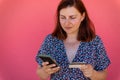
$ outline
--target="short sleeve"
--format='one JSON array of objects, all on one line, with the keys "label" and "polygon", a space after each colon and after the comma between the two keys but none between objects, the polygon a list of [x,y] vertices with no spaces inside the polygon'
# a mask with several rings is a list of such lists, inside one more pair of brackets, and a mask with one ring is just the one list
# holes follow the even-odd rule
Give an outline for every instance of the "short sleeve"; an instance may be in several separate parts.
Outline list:
[{"label": "short sleeve", "polygon": [[98,35],[97,39],[97,43],[96,52],[96,64],[94,68],[96,71],[100,71],[106,69],[109,65],[111,63],[109,58],[108,57],[108,56],[103,43],[100,37]]},{"label": "short sleeve", "polygon": [[39,55],[44,54],[42,55],[50,53],[50,49],[51,41],[50,43],[51,39],[51,35],[48,35],[43,42],[36,56],[36,62],[40,65],[42,65],[42,61],[39,57]]}]

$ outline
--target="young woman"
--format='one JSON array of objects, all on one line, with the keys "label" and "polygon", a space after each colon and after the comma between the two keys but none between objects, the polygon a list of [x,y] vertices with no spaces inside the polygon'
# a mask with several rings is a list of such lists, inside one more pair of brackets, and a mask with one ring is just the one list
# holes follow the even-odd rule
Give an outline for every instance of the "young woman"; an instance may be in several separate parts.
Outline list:
[{"label": "young woman", "polygon": [[[57,11],[57,20],[56,27],[52,34],[47,35],[36,57],[36,61],[37,61],[39,65],[37,69],[37,73],[41,80],[45,80],[49,78],[49,76],[51,80],[106,80],[107,70],[108,65],[109,67],[110,61],[106,53],[106,51],[102,42],[101,38],[97,35],[96,36],[94,26],[92,23],[89,18],[88,14],[84,5],[82,1],[80,0],[62,0],[58,6]],[[57,66],[54,64],[49,65],[48,66],[49,62],[43,62],[39,57],[40,54],[48,55],[50,56],[56,61],[59,66],[54,68],[52,67]],[[84,62],[87,64],[81,65],[80,65],[76,68],[69,68],[70,63],[74,63],[72,62]]]}]

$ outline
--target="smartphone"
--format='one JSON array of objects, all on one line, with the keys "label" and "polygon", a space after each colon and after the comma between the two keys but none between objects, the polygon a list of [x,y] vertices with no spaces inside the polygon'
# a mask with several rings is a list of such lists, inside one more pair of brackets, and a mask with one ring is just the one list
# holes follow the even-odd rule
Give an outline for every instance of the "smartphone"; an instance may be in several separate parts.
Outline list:
[{"label": "smartphone", "polygon": [[73,62],[69,64],[69,68],[79,68],[83,65],[88,64],[85,62]]},{"label": "smartphone", "polygon": [[49,62],[49,64],[47,65],[53,64],[57,65],[54,67],[58,67],[58,65],[55,60],[53,60],[50,56],[44,55],[39,55],[39,58],[44,62]]}]

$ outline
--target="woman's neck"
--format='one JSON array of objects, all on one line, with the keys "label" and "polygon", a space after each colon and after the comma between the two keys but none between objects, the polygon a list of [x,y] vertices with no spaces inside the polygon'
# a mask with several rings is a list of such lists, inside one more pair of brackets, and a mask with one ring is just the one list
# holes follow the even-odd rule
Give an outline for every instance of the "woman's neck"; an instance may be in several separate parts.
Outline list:
[{"label": "woman's neck", "polygon": [[79,41],[77,39],[77,35],[69,35],[71,34],[67,35],[67,37],[65,41],[66,42],[70,43],[68,42],[72,43],[70,42],[74,42]]}]

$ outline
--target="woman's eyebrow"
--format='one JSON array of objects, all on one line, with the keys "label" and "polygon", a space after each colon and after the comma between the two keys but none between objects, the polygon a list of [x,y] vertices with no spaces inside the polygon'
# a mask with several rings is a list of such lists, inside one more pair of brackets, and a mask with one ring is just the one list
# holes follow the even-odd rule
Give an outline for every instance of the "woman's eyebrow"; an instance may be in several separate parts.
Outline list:
[{"label": "woman's eyebrow", "polygon": [[70,17],[76,17],[78,15],[70,15]]},{"label": "woman's eyebrow", "polygon": [[[76,15],[68,15],[71,17],[78,16]],[[63,15],[59,15],[64,17],[66,16]]]},{"label": "woman's eyebrow", "polygon": [[64,16],[65,17],[64,15],[60,15],[60,16]]}]

